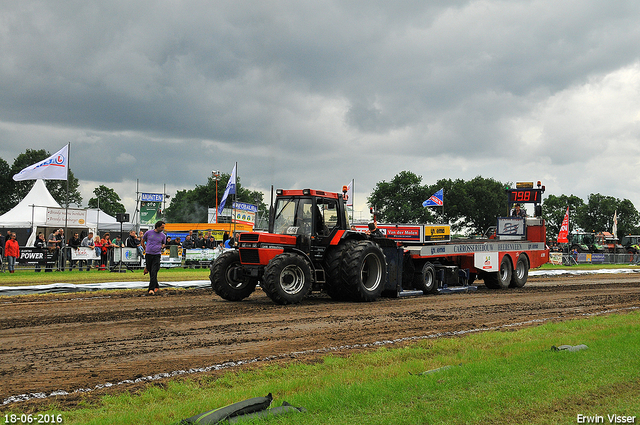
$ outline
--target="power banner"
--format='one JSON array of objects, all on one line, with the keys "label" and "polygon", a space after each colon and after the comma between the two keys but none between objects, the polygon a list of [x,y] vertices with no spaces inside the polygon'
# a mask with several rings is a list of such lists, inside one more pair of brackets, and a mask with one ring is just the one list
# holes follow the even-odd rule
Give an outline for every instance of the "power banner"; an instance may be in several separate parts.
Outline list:
[{"label": "power banner", "polygon": [[140,223],[144,225],[152,225],[162,218],[162,209],[163,196],[162,194],[146,193],[142,193],[140,204]]},{"label": "power banner", "polygon": [[17,262],[24,265],[29,264],[36,264],[43,265],[47,263],[52,261],[52,257],[53,253],[46,249],[30,247],[20,247],[20,255],[17,259]]}]

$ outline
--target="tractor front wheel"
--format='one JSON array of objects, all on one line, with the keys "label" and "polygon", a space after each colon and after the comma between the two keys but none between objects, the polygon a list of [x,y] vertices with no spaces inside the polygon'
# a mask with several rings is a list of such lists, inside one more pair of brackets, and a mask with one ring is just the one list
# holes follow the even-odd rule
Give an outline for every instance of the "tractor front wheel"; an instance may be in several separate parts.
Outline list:
[{"label": "tractor front wheel", "polygon": [[238,251],[229,251],[221,254],[211,265],[210,279],[213,290],[222,298],[231,301],[239,301],[251,295],[257,284],[257,279],[244,276]]},{"label": "tractor front wheel", "polygon": [[266,267],[263,276],[262,288],[269,297],[277,304],[290,304],[299,303],[309,292],[311,288],[311,269],[305,259],[298,255],[290,253],[283,253],[272,259]]}]

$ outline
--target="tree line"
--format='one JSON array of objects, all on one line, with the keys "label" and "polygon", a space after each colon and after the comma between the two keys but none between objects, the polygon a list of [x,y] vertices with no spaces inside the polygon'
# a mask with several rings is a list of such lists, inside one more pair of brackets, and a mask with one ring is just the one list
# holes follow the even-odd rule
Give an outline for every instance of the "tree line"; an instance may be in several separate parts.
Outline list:
[{"label": "tree line", "polygon": [[[220,202],[231,175],[222,173],[216,186],[215,177],[209,177],[205,185],[197,185],[194,189],[178,191],[163,214],[164,220],[168,222],[182,222],[207,223],[208,208],[216,206],[216,200]],[[51,153],[43,149],[37,150],[28,149],[23,153],[18,155],[11,166],[4,159],[0,157],[0,215],[12,209],[26,196],[33,186],[33,180],[15,182],[13,176],[25,168],[49,157]],[[45,180],[45,185],[55,200],[63,207],[77,206],[81,208],[83,200],[79,190],[79,181],[69,168],[69,196],[67,200],[67,182],[63,180]],[[121,199],[115,190],[104,185],[100,185],[93,190],[94,196],[87,201],[87,208],[99,208],[106,213],[113,216],[125,212],[125,206],[121,203]],[[236,200],[258,205],[259,211],[266,211],[262,192],[253,191],[243,188],[238,177]],[[231,207],[231,196],[227,201],[227,205]]]},{"label": "tree line", "polygon": [[[468,236],[485,232],[491,226],[496,226],[496,217],[509,215],[507,188],[513,187],[513,182],[502,182],[489,178],[477,177],[467,181],[460,179],[442,179],[432,184],[422,184],[422,177],[410,171],[402,171],[388,182],[384,181],[378,183],[368,198],[369,206],[375,211],[378,221],[388,223],[450,223],[453,232],[462,232]],[[579,229],[591,232],[612,231],[614,214],[617,215],[617,237],[640,233],[640,215],[630,200],[626,199],[622,200],[597,193],[589,196],[587,202],[574,195],[543,196],[542,215],[546,223],[548,240],[555,240],[568,207],[570,211],[570,230]],[[422,203],[440,189],[444,189],[444,207],[423,207]],[[533,204],[524,204],[529,215],[533,215]]]},{"label": "tree line", "polygon": [[[377,183],[367,200],[380,222],[391,223],[451,223],[452,231],[466,235],[481,234],[496,223],[496,217],[509,215],[508,197],[506,190],[514,184],[480,176],[468,181],[460,179],[441,179],[432,184],[422,184],[422,177],[410,171],[401,171],[388,182],[383,180]],[[542,215],[546,222],[548,240],[556,238],[568,206],[570,208],[571,229],[590,231],[611,231],[615,213],[617,217],[618,237],[628,234],[640,234],[640,214],[629,199],[619,199],[597,193],[590,195],[586,202],[575,195],[548,195],[543,198]],[[216,206],[221,200],[231,175],[222,173],[217,182],[213,176],[209,177],[206,183],[191,189],[179,190],[163,213],[166,222],[202,223],[207,222],[208,209]],[[0,214],[4,214],[20,202],[33,186],[33,181],[14,182],[12,176],[26,167],[48,158],[52,154],[44,150],[28,150],[17,156],[11,166],[0,157]],[[112,188],[101,185],[95,188],[87,206],[100,209],[113,216],[126,211],[120,197]],[[259,212],[266,216],[268,208],[264,201],[262,192],[249,190],[243,187],[238,177],[236,200],[257,205]],[[67,205],[66,181],[46,180],[45,184],[53,197],[62,206]],[[69,204],[83,205],[78,180],[69,169]],[[444,189],[444,207],[423,207],[422,203],[440,189]],[[533,215],[532,204],[525,204],[530,210],[528,215]]]}]

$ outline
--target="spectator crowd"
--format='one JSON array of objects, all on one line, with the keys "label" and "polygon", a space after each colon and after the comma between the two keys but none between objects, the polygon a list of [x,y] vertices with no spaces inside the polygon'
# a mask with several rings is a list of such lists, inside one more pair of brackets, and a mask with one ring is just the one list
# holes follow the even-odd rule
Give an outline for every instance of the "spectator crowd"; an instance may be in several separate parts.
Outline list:
[{"label": "spectator crowd", "polygon": [[[77,266],[80,271],[95,268],[105,269],[114,266],[114,250],[121,247],[132,248],[136,249],[139,257],[144,258],[144,249],[142,243],[144,231],[130,230],[127,238],[123,241],[120,234],[115,234],[113,240],[109,232],[95,235],[90,230],[85,236],[73,231],[72,237],[67,241],[64,234],[64,229],[60,228],[52,232],[47,236],[41,232],[37,234],[33,247],[40,250],[45,250],[49,255],[49,261],[46,261],[45,272],[59,271],[72,270]],[[237,246],[237,232],[232,238],[228,231],[224,233],[222,240],[217,240],[212,232],[189,231],[183,240],[179,237],[174,238],[167,236],[165,245],[168,247],[175,246],[185,249],[216,249],[233,248]],[[17,260],[20,256],[20,247],[17,241],[15,232],[8,230],[4,235],[0,233],[0,271],[7,269],[10,273],[14,273]],[[77,250],[81,247],[95,250],[95,256],[100,260],[83,260],[73,259],[72,250]],[[35,272],[41,272],[40,264],[35,264]]]}]

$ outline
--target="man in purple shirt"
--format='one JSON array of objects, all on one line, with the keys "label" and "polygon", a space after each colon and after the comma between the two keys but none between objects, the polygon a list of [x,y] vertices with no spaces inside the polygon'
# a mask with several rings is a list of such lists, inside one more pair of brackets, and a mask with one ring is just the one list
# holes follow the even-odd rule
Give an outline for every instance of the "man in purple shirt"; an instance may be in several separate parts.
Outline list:
[{"label": "man in purple shirt", "polygon": [[150,278],[148,293],[150,295],[154,295],[158,292],[159,288],[157,277],[158,272],[160,268],[161,253],[166,243],[166,236],[164,233],[165,221],[157,221],[153,230],[148,230],[144,235],[142,239],[142,245],[145,250],[145,255],[146,269],[149,272]]}]

